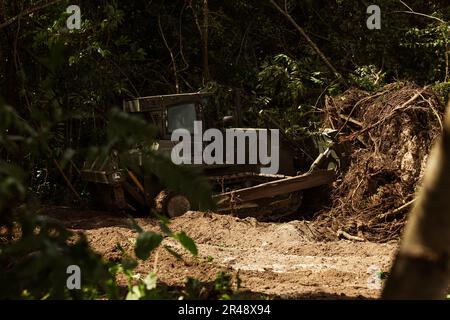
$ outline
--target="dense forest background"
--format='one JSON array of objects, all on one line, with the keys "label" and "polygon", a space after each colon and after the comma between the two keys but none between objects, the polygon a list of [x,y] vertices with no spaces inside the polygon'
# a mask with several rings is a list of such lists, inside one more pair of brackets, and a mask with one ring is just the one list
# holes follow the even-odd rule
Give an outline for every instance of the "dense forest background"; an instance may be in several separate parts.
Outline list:
[{"label": "dense forest background", "polygon": [[[307,34],[345,81],[339,81],[317,53],[285,16],[276,9],[271,1],[64,1],[4,1],[0,1],[0,96],[23,118],[34,124],[51,123],[45,130],[52,134],[51,159],[61,159],[67,149],[76,150],[103,141],[106,115],[113,107],[120,107],[123,99],[129,97],[207,90],[217,92],[216,106],[223,115],[230,114],[229,88],[241,89],[245,125],[255,125],[257,111],[262,108],[270,109],[286,127],[306,132],[320,126],[320,106],[326,94],[335,95],[353,85],[369,90],[376,90],[384,84],[399,80],[410,80],[420,85],[433,84],[445,98],[448,91],[449,45],[449,26],[446,19],[450,14],[450,7],[446,1],[412,1],[384,0],[377,3],[381,9],[382,30],[369,30],[366,25],[368,1],[286,1],[281,5]],[[68,30],[66,8],[72,4],[80,5],[82,20],[81,30]],[[27,160],[28,169],[36,165]],[[24,153],[16,158],[23,159]]]},{"label": "dense forest background", "polygon": [[[231,89],[239,89],[242,95],[244,126],[257,125],[256,112],[262,108],[269,109],[285,127],[305,134],[321,126],[321,109],[325,95],[336,95],[353,86],[374,92],[387,83],[404,80],[434,87],[445,101],[450,90],[449,70],[450,6],[447,0],[424,0],[332,1],[318,0],[278,1],[280,12],[271,0],[176,0],[172,1],[66,0],[0,0],[0,197],[1,223],[10,226],[19,221],[30,244],[35,226],[43,227],[47,222],[34,218],[11,218],[18,204],[27,203],[27,212],[36,212],[39,203],[84,202],[84,187],[78,176],[78,171],[89,154],[107,151],[119,145],[124,150],[152,132],[144,123],[115,111],[124,98],[185,92],[210,91],[217,93],[216,105],[220,114],[225,115],[233,110],[228,103]],[[375,3],[381,7],[381,30],[369,30],[366,25],[367,7]],[[192,184],[192,176],[179,178],[168,168],[154,160],[149,166],[166,169],[164,178],[180,188]],[[81,9],[81,30],[67,30],[66,23],[69,16],[65,9],[70,5],[78,5]],[[17,279],[1,272],[2,283],[22,283],[13,294],[23,295],[23,290],[38,282],[37,276],[24,283],[24,273],[17,274]],[[2,267],[11,266],[11,256],[22,256],[31,249],[19,246],[8,252],[2,250]],[[337,77],[310,43],[315,44],[341,77]],[[30,296],[37,297],[44,295],[52,285],[46,284]],[[61,235],[56,242],[63,247],[70,235]],[[204,181],[197,178],[206,198],[209,194]],[[95,260],[89,251],[84,258],[87,264]],[[71,259],[82,251],[67,251]],[[63,291],[53,292],[54,296],[65,296]],[[298,27],[310,38],[308,43]],[[191,248],[184,237],[176,236]]]}]

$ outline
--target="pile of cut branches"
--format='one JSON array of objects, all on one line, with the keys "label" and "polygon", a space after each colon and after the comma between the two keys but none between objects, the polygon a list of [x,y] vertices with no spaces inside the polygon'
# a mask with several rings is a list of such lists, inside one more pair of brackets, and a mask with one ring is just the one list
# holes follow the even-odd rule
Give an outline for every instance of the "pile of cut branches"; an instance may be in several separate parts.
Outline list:
[{"label": "pile of cut branches", "polygon": [[423,88],[409,82],[401,82],[388,85],[374,95],[357,89],[350,89],[340,96],[333,98],[327,97],[325,105],[328,125],[340,131],[340,141],[349,143],[351,147],[349,165],[342,169],[340,178],[335,182],[332,198],[332,208],[315,216],[315,224],[331,229],[335,235],[348,235],[355,239],[367,240],[381,242],[397,239],[404,224],[407,212],[414,200],[415,194],[422,178],[430,150],[441,132],[444,107],[433,90],[427,87]]}]

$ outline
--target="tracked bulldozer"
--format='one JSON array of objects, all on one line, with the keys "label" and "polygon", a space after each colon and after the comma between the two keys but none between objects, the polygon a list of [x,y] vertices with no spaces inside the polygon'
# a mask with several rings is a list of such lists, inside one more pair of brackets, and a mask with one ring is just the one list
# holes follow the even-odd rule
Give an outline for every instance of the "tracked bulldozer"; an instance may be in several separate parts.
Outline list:
[{"label": "tracked bulldozer", "polygon": [[[279,169],[277,174],[269,174],[261,173],[262,164],[210,164],[192,165],[199,167],[208,180],[214,193],[213,197],[217,205],[216,211],[241,216],[283,216],[297,212],[302,203],[303,190],[330,184],[335,179],[340,163],[340,158],[337,152],[330,132],[325,131],[301,142],[294,140],[283,134],[284,129],[263,110],[259,115],[266,124],[266,128],[243,128],[246,132],[255,131],[256,136],[265,130],[278,129],[283,133],[279,142]],[[142,175],[121,165],[117,152],[113,151],[107,161],[96,160],[85,164],[81,174],[84,181],[88,182],[91,187],[91,197],[99,201],[103,208],[137,211],[154,208],[160,213],[174,218],[196,208],[185,195],[170,191],[154,174]],[[236,103],[234,116],[227,116],[221,119],[211,118],[211,109],[215,109],[211,93],[187,93],[179,94],[144,97],[123,101],[123,108],[125,112],[143,115],[147,121],[157,128],[156,142],[153,147],[154,151],[169,157],[177,142],[170,139],[174,131],[181,128],[193,133],[192,123],[199,120],[204,128],[218,128],[223,131],[234,125],[234,129],[240,127],[240,106]]]}]

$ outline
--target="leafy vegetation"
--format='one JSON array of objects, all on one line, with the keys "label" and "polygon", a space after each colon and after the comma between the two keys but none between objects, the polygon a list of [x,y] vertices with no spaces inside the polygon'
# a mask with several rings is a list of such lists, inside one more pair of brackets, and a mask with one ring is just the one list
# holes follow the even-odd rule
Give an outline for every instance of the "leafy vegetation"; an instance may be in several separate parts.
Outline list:
[{"label": "leafy vegetation", "polygon": [[[207,181],[197,172],[177,167],[145,147],[153,142],[155,130],[142,119],[119,111],[122,99],[130,97],[202,90],[218,92],[215,112],[220,116],[229,114],[232,109],[225,101],[229,96],[229,88],[239,89],[242,94],[244,126],[262,125],[256,114],[263,107],[290,133],[307,134],[321,125],[322,103],[326,95],[334,95],[348,88],[335,78],[310,46],[283,16],[277,12],[269,1],[252,0],[164,1],[75,0],[45,1],[24,0],[12,1],[0,0],[0,193],[0,298],[29,298],[42,299],[69,298],[122,297],[116,283],[117,274],[123,273],[130,279],[127,299],[174,297],[169,288],[159,290],[156,274],[150,274],[133,286],[135,258],[125,257],[120,264],[106,263],[90,249],[85,238],[68,231],[48,218],[38,215],[39,208],[50,203],[85,204],[90,193],[77,174],[86,159],[108,156],[114,148],[129,167],[154,173],[173,190],[183,192],[203,210],[213,206]],[[450,6],[446,0],[435,1],[409,0],[408,7],[396,0],[378,1],[382,11],[382,30],[368,31],[365,25],[367,3],[355,0],[345,1],[286,1],[288,12],[344,77],[348,84],[373,92],[386,83],[401,79],[433,85],[445,100],[449,93],[449,28]],[[138,259],[147,259],[166,237],[173,238],[194,256],[198,254],[195,244],[184,232],[173,233],[162,218],[160,233],[139,230],[134,253]],[[77,264],[84,270],[82,292],[65,289],[66,265]],[[220,275],[210,292],[217,298],[232,297],[232,281],[228,275]],[[78,4],[82,11],[81,30],[68,30],[66,7],[71,4]],[[186,298],[204,298],[201,283],[191,278],[183,290]],[[139,145],[147,157],[141,166],[126,151]],[[179,254],[169,247],[163,247],[180,259]]]}]

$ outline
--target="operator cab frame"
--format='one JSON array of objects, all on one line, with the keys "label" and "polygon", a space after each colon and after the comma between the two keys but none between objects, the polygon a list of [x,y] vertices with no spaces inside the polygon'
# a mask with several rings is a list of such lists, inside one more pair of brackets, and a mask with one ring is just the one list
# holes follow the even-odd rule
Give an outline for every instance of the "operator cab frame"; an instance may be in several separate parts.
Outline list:
[{"label": "operator cab frame", "polygon": [[[204,117],[204,112],[208,99],[213,94],[209,93],[191,93],[142,97],[132,99],[124,100],[123,105],[123,111],[131,113],[142,113],[146,119],[155,125],[158,129],[158,139],[171,140],[171,135],[173,130],[181,128],[188,129],[193,135],[193,121],[201,121],[206,125],[206,120]],[[187,110],[183,115],[182,107]],[[196,112],[194,115],[192,111]]]}]

